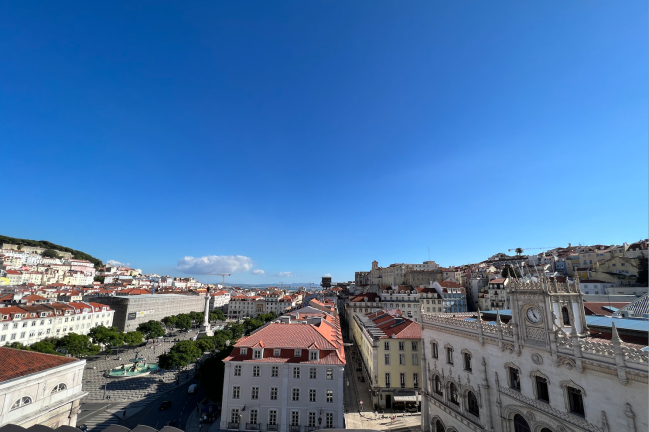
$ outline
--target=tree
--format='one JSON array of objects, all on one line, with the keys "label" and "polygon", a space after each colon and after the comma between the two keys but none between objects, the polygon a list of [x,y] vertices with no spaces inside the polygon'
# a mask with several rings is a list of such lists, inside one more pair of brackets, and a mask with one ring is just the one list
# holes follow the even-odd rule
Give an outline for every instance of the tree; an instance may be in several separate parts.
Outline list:
[{"label": "tree", "polygon": [[204,320],[204,313],[196,312],[191,312],[188,314],[191,320],[198,324],[198,323],[202,323]]},{"label": "tree", "polygon": [[245,328],[243,324],[231,323],[227,325],[226,329],[230,331],[232,334],[232,336],[231,340],[237,340],[243,336],[245,331]]},{"label": "tree", "polygon": [[95,276],[94,279],[94,281],[99,282],[102,284],[104,284],[105,278],[105,276]]},{"label": "tree", "polygon": [[515,268],[510,265],[506,265],[503,269],[501,273],[504,279],[509,277],[514,278],[520,278],[521,274],[519,270]]},{"label": "tree", "polygon": [[196,341],[196,345],[200,350],[202,352],[210,352],[215,350],[216,346],[216,344],[213,338],[214,337],[202,337]]},{"label": "tree", "polygon": [[200,349],[194,341],[183,340],[177,343],[171,348],[169,353],[160,356],[158,362],[161,368],[172,369],[176,367],[180,368],[185,367],[196,360],[202,353]]},{"label": "tree", "polygon": [[165,317],[161,320],[164,325],[168,327],[173,328],[177,327],[177,317],[175,316],[167,316],[169,317]]},{"label": "tree", "polygon": [[30,350],[28,346],[26,346],[19,342],[14,342],[8,345],[7,346],[7,347],[16,349],[25,350]]},{"label": "tree", "polygon": [[192,326],[192,320],[188,314],[180,314],[176,316],[176,327],[180,329],[187,330],[191,328]]},{"label": "tree", "polygon": [[223,360],[232,353],[232,347],[231,347],[209,358],[201,364],[200,371],[200,382],[203,388],[205,389],[207,397],[214,401],[218,402],[222,401],[222,397],[225,371],[225,365]]},{"label": "tree", "polygon": [[94,343],[98,343],[102,344],[106,346],[119,346],[123,345],[124,341],[124,335],[115,327],[111,327],[109,328],[101,325],[93,328],[88,332],[88,336],[92,339]]},{"label": "tree", "polygon": [[60,258],[60,256],[58,252],[56,250],[52,249],[45,249],[41,254],[42,257],[47,258]]},{"label": "tree", "polygon": [[211,312],[210,311],[209,318],[212,321],[225,321],[226,319],[225,314],[220,310],[215,310]]},{"label": "tree", "polygon": [[50,341],[46,340],[42,340],[31,345],[29,348],[33,351],[44,353],[58,355],[62,355],[56,351],[56,345]]},{"label": "tree", "polygon": [[515,251],[517,255],[521,255],[522,254],[524,250],[523,249],[519,247],[520,248],[516,248]]},{"label": "tree", "polygon": [[147,339],[153,339],[164,335],[165,333],[160,322],[153,320],[151,320],[141,324],[137,327],[137,331],[141,332],[145,337]]},{"label": "tree", "polygon": [[71,333],[58,340],[57,347],[59,349],[63,349],[68,353],[76,357],[80,357],[97,354],[101,351],[100,345],[93,345],[88,335],[80,335],[75,333]]},{"label": "tree", "polygon": [[137,331],[132,331],[124,334],[124,342],[131,347],[136,346],[142,343],[143,341],[143,336],[141,332]]},{"label": "tree", "polygon": [[644,252],[638,257],[638,273],[637,278],[635,282],[643,286],[648,286],[648,259]]}]

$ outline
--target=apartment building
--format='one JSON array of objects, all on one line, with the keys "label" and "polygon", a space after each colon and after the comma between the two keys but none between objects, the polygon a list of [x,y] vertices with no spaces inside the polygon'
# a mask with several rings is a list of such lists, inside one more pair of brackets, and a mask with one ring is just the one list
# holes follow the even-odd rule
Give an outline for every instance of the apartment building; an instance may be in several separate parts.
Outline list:
[{"label": "apartment building", "polygon": [[235,344],[231,356],[224,359],[225,367],[221,424],[221,430],[253,430],[287,432],[305,432],[328,428],[344,429],[343,416],[343,374],[346,363],[338,316],[306,308],[283,316],[241,339]]},{"label": "apartment building", "polygon": [[421,328],[419,324],[412,320],[403,317],[399,311],[393,311],[381,310],[365,314],[357,314],[353,316],[351,329],[354,341],[362,360],[362,366],[365,374],[369,379],[369,384],[373,397],[372,403],[384,408],[395,408],[395,404],[400,404],[413,397],[418,398],[417,393],[422,386],[421,375]]}]

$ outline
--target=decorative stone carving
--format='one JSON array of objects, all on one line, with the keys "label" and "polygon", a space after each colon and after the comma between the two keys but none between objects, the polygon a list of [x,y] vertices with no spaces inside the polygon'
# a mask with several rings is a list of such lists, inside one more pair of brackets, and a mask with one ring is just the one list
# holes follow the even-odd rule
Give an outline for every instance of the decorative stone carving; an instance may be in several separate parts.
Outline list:
[{"label": "decorative stone carving", "polygon": [[604,432],[609,432],[609,427],[606,414],[605,411],[601,411],[601,416],[602,428]]},{"label": "decorative stone carving", "polygon": [[526,327],[526,334],[528,338],[533,339],[544,341],[546,340],[546,335],[545,330],[541,328],[531,327]]},{"label": "decorative stone carving", "polygon": [[505,341],[502,346],[502,351],[508,351],[511,355],[514,351],[514,345],[510,343],[506,343]]},{"label": "decorative stone carving", "polygon": [[574,360],[572,358],[565,356],[561,355],[557,355],[557,362],[559,366],[564,365],[565,365],[568,370],[572,370],[576,365]]},{"label": "decorative stone carving", "polygon": [[626,407],[624,413],[626,415],[627,419],[627,423],[629,432],[636,432],[635,418],[635,414],[633,412],[630,404],[626,402]]},{"label": "decorative stone carving", "polygon": [[533,353],[531,357],[532,360],[535,364],[540,365],[543,363],[543,359],[541,355],[537,353]]}]

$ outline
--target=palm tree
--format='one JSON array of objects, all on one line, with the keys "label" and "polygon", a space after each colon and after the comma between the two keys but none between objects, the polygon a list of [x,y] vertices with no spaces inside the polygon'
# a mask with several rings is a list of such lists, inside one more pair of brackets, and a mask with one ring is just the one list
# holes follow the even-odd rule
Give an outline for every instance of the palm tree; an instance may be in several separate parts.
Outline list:
[{"label": "palm tree", "polygon": [[523,249],[519,247],[520,248],[516,248],[515,251],[517,255],[521,255],[523,253]]}]

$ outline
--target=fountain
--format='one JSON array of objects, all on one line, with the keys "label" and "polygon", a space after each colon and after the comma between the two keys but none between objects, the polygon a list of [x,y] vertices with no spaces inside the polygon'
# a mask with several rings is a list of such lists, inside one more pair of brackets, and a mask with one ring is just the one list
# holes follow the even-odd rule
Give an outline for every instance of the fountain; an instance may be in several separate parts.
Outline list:
[{"label": "fountain", "polygon": [[132,363],[123,364],[119,367],[110,370],[107,376],[114,378],[128,378],[147,375],[159,369],[158,363],[147,363],[145,358],[139,357],[139,352],[135,352],[135,358],[128,360]]}]

